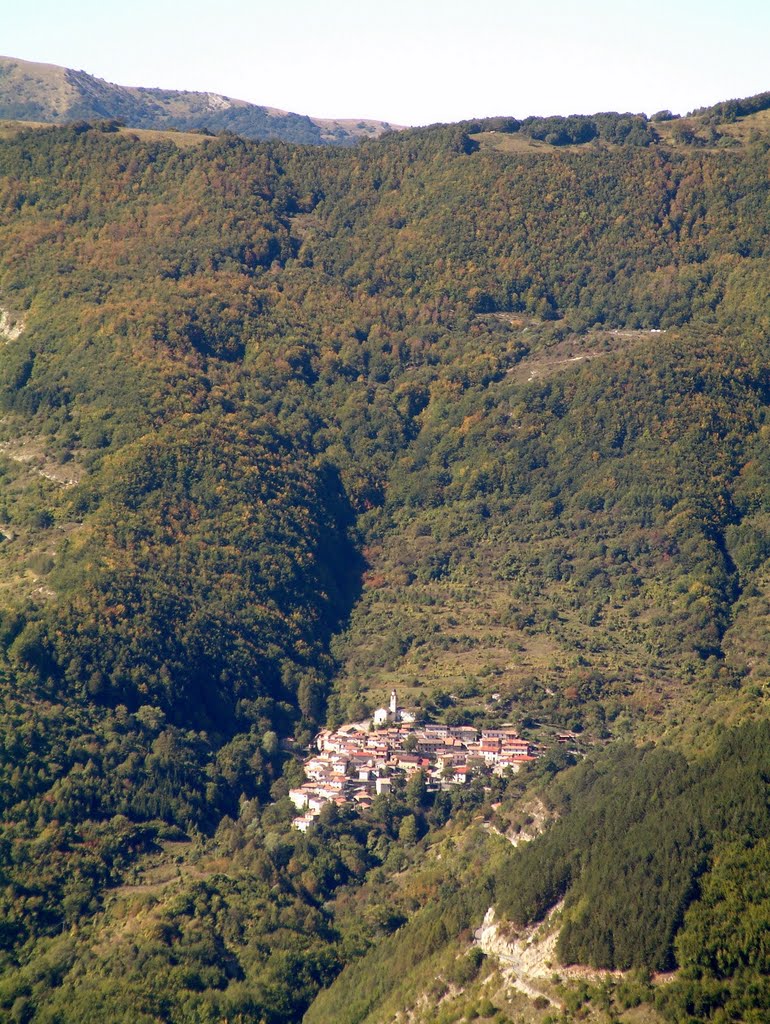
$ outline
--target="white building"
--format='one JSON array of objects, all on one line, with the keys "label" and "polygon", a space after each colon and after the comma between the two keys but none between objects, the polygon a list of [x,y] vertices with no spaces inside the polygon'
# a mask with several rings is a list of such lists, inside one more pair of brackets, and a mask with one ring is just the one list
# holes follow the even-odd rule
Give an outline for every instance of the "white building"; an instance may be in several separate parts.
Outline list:
[{"label": "white building", "polygon": [[415,715],[398,706],[396,689],[392,689],[388,708],[383,707],[376,710],[373,716],[373,723],[376,729],[388,724],[395,724],[399,723],[410,724],[415,721]]}]

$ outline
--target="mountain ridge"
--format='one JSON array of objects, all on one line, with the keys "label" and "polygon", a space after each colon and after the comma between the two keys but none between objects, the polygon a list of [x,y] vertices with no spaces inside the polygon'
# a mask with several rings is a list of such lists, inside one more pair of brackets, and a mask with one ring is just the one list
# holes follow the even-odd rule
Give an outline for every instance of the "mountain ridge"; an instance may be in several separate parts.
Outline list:
[{"label": "mountain ridge", "polygon": [[369,118],[353,119],[316,118],[242,100],[209,91],[194,91],[118,85],[96,77],[86,72],[52,64],[32,62],[9,56],[0,56],[0,119],[35,121],[60,124],[81,120],[115,118],[134,128],[219,132],[231,131],[254,140],[278,139],[297,143],[331,145],[351,145],[363,138],[374,138],[399,127]]}]

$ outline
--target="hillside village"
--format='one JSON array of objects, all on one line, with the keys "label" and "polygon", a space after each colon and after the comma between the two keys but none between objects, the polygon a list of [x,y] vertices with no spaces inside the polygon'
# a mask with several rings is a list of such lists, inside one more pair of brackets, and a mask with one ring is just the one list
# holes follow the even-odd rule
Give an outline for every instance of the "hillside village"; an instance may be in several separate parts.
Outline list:
[{"label": "hillside village", "polygon": [[474,725],[449,725],[438,723],[416,723],[416,715],[398,705],[397,694],[393,689],[388,707],[377,709],[370,720],[346,724],[335,730],[322,730],[316,738],[317,751],[304,761],[307,782],[289,791],[290,800],[302,814],[294,819],[293,826],[303,832],[309,829],[325,804],[333,802],[339,805],[352,803],[362,808],[370,807],[376,795],[389,793],[394,780],[422,771],[429,789],[437,790],[467,784],[474,774],[502,774],[507,770],[517,772],[522,764],[536,760],[538,749],[510,726],[477,729]]}]

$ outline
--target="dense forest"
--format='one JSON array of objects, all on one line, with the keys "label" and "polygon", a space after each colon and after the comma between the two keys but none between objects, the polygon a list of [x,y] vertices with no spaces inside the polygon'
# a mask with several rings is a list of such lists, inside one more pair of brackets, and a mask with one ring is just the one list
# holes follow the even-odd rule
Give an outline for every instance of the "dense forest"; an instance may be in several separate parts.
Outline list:
[{"label": "dense forest", "polygon": [[[0,1008],[13,1021],[268,1021],[389,1021],[400,1010],[455,998],[444,1018],[591,1013],[608,1021],[634,998],[663,1021],[753,1019],[766,1003],[768,966],[758,939],[767,916],[767,706],[770,528],[769,363],[770,151],[763,97],[677,119],[619,114],[479,122],[400,132],[344,150],[218,137],[143,139],[111,122],[7,131],[0,140],[0,774]],[[518,775],[433,795],[419,776],[361,813],[330,807],[307,836],[292,829],[288,789],[303,777],[298,757],[319,726],[365,716],[395,684],[421,715],[482,725],[510,721],[543,746],[540,759]],[[560,920],[554,964],[631,972],[581,995],[561,981],[536,1003],[495,1003],[490,963],[472,937],[491,905],[515,935]],[[551,824],[527,846],[506,842],[535,795]],[[559,728],[575,732],[574,751],[551,742]],[[676,969],[675,982],[656,988],[650,973]]]}]

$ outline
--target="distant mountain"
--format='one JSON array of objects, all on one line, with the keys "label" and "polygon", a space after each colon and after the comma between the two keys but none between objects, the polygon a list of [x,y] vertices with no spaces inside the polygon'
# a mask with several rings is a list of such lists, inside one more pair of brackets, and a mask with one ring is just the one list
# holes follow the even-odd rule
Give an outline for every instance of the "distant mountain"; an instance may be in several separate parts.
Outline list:
[{"label": "distant mountain", "polygon": [[257,105],[211,92],[195,92],[118,86],[80,71],[49,64],[30,62],[9,57],[0,57],[0,119],[46,122],[61,124],[81,120],[115,118],[134,128],[219,132],[230,131],[251,139],[280,139],[288,142],[314,144],[350,145],[362,138],[376,138],[392,128],[388,123],[374,120],[350,120],[320,119]]}]

